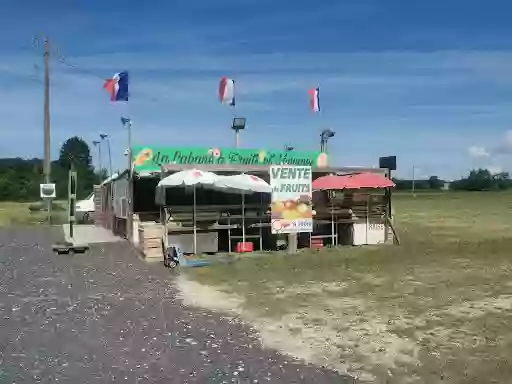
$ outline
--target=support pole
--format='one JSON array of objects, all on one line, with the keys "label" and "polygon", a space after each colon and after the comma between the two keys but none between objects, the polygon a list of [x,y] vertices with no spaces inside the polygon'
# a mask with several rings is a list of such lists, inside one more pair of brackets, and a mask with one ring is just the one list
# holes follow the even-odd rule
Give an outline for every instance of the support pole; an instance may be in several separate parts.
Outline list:
[{"label": "support pole", "polygon": [[[242,242],[245,243],[246,241],[245,222],[245,195],[246,194],[242,193]],[[244,245],[245,247],[245,244]]]},{"label": "support pole", "polygon": [[289,233],[288,236],[288,253],[291,254],[297,253],[297,242],[298,238],[297,233]]},{"label": "support pole", "polygon": [[123,123],[127,129],[128,141],[128,170],[129,174],[128,191],[128,204],[127,227],[127,239],[133,243],[133,214],[134,206],[133,201],[134,189],[133,170],[132,137],[132,130],[131,128],[132,124],[130,118],[126,119],[122,118]]},{"label": "support pole", "polygon": [[194,184],[193,189],[193,247],[194,255],[197,255],[197,235],[196,216],[196,184]]},{"label": "support pole", "polygon": [[336,246],[335,228],[334,217],[334,207],[331,199],[331,240],[332,244],[331,245],[332,247]]},{"label": "support pole", "polygon": [[235,129],[235,148],[239,148],[240,144],[239,129]]},{"label": "support pole", "polygon": [[232,242],[231,235],[231,224],[230,213],[227,214],[229,214],[228,219],[228,243],[229,241],[228,248],[228,252],[230,255],[232,251],[231,246],[231,240]]},{"label": "support pole", "polygon": [[71,239],[71,241],[74,241],[74,226],[75,218],[76,202],[77,180],[77,175],[74,166],[73,162],[71,162],[69,171],[68,184],[68,202],[69,208],[68,206],[69,218],[69,236]]},{"label": "support pole", "polygon": [[[162,200],[160,207],[160,222],[163,227],[163,235],[162,240],[164,257],[165,259],[165,254],[167,249],[169,245],[168,238],[168,228],[167,223],[168,219],[167,217],[166,202],[167,200],[166,195],[167,191],[165,186],[161,186],[161,194],[163,194]],[[164,179],[165,175],[162,166],[160,172],[160,180]]]},{"label": "support pole", "polygon": [[[50,132],[50,78],[49,69],[50,49],[50,45],[47,36],[44,41],[44,117],[44,169],[45,183],[49,185],[51,178],[51,161],[50,159],[51,155]],[[52,208],[52,199],[48,197],[47,202],[48,223],[51,225]]]},{"label": "support pole", "polygon": [[261,211],[263,204],[263,198],[261,192],[260,195],[260,209],[258,212],[260,217],[259,224],[259,237],[260,247],[259,252],[263,251],[263,240],[262,235],[263,237],[262,228],[262,222],[261,217],[263,214],[263,212]]},{"label": "support pole", "polygon": [[110,176],[111,178],[113,174],[112,167],[111,149],[110,137],[111,136],[107,137],[108,154],[109,160],[109,168]]},{"label": "support pole", "polygon": [[415,168],[416,168],[414,164],[412,167],[412,195],[415,196]]},{"label": "support pole", "polygon": [[99,160],[100,176],[100,182],[103,182],[103,172],[102,157],[101,144],[102,142],[100,141],[98,145],[99,156]]},{"label": "support pole", "polygon": [[[392,221],[393,217],[392,206],[392,188],[388,188],[387,190],[388,194],[388,203],[389,217]],[[388,173],[387,177],[391,180],[392,180],[392,172],[389,168],[387,173]]]}]

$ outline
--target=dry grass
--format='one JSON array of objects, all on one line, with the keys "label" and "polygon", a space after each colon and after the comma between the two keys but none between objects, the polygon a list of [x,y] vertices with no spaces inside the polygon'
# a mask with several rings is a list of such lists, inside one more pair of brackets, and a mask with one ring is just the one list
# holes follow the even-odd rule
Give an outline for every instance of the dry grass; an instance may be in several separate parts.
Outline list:
[{"label": "dry grass", "polygon": [[[512,268],[512,195],[492,193],[424,195],[414,198],[405,195],[395,198],[396,221],[402,236],[403,246],[352,247],[318,252],[304,251],[295,256],[277,255],[243,260],[231,265],[220,265],[191,271],[186,279],[193,279],[202,285],[183,279],[179,282],[185,296],[200,291],[195,300],[196,305],[211,307],[215,301],[218,310],[234,312],[254,324],[261,334],[263,343],[314,363],[350,372],[366,382],[389,383],[506,383],[512,373],[508,358],[512,353],[512,336],[509,332],[509,325],[512,320],[512,283],[510,279]],[[209,293],[215,293],[214,300],[209,300]]]},{"label": "dry grass", "polygon": [[[30,212],[29,207],[32,203],[4,202],[0,202],[0,227],[24,225],[31,225],[43,223],[47,220],[46,212]],[[67,212],[59,211],[55,211],[52,215],[53,221],[56,223],[62,223]]]}]

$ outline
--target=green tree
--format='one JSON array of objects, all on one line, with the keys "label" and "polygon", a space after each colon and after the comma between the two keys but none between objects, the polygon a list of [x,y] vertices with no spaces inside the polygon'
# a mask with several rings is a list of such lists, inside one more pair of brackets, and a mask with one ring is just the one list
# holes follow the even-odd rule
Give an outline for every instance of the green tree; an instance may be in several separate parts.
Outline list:
[{"label": "green tree", "polygon": [[512,187],[512,181],[508,172],[501,172],[494,175],[493,176],[493,177],[495,184],[496,189],[501,190],[503,190],[508,189]]},{"label": "green tree", "polygon": [[493,175],[488,169],[475,169],[471,170],[467,178],[463,178],[452,183],[451,189],[473,191],[479,191],[502,190],[512,188],[512,182],[507,172],[498,173]]},{"label": "green tree", "polygon": [[493,178],[489,170],[485,169],[479,169],[475,170],[471,170],[469,175],[467,179],[467,190],[480,191],[489,190],[493,189]]},{"label": "green tree", "polygon": [[61,180],[67,180],[63,183],[61,181],[57,188],[58,196],[67,196],[67,188],[68,190],[67,179],[71,164],[73,164],[74,168],[77,173],[78,180],[77,187],[77,199],[84,198],[93,190],[93,185],[99,182],[98,176],[94,171],[92,164],[92,159],[90,147],[82,138],[74,136],[70,138],[63,143],[59,153],[59,158],[56,163],[55,178]]},{"label": "green tree", "polygon": [[[57,194],[57,198],[62,199],[67,198],[68,188],[68,177],[70,164],[73,163],[76,169],[78,176],[77,194],[79,199],[87,196],[92,190],[94,184],[98,184],[100,180],[99,175],[95,173],[92,165],[91,152],[87,143],[79,137],[72,137],[63,144],[59,152],[59,158],[51,163],[51,178],[52,182],[56,183]],[[43,172],[43,161],[38,159],[4,158],[0,160],[0,201],[34,201],[39,200],[39,184],[44,181]]]},{"label": "green tree", "polygon": [[441,180],[437,177],[439,176],[430,176],[430,177],[428,180],[428,184],[430,189],[440,189],[443,187],[444,183],[445,182]]},{"label": "green tree", "polygon": [[92,168],[92,160],[90,148],[88,144],[84,140],[79,137],[75,136],[70,138],[64,142],[60,149],[58,163],[65,169],[69,169],[71,162],[77,168]]}]

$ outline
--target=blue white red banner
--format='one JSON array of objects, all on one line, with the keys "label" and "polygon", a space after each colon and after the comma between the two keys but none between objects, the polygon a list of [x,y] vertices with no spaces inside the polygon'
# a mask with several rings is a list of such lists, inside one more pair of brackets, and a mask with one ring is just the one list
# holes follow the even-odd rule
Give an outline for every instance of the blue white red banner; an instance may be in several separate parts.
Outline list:
[{"label": "blue white red banner", "polygon": [[110,79],[107,79],[104,84],[104,88],[109,94],[112,101],[128,101],[129,95],[129,75],[127,71],[123,72],[117,73]]},{"label": "blue white red banner", "polygon": [[226,77],[222,77],[220,81],[219,86],[219,99],[222,104],[227,104],[231,106],[235,106],[235,81],[232,79]]},{"label": "blue white red banner", "polygon": [[310,109],[312,113],[317,113],[320,111],[319,94],[319,86],[315,88],[309,89],[308,93],[309,95],[309,99]]}]

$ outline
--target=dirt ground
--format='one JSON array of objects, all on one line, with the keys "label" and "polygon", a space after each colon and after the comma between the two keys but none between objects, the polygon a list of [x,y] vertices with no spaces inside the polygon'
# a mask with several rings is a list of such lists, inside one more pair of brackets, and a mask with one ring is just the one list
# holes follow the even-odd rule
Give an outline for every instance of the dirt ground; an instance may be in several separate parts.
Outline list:
[{"label": "dirt ground", "polygon": [[236,319],[221,316],[210,311],[184,306],[172,284],[173,276],[164,266],[144,263],[126,242],[93,245],[88,253],[79,255],[55,255],[51,249],[53,235],[49,228],[0,228],[0,383],[172,383],[181,384],[234,383],[238,384],[261,383],[351,383],[351,380],[332,371],[311,366],[262,347],[250,328]]},{"label": "dirt ground", "polygon": [[512,372],[509,357],[512,353],[512,337],[509,331],[512,315],[511,251],[512,247],[512,195],[495,193],[419,195],[415,198],[403,194],[395,199],[396,222],[404,244],[400,246],[353,247],[317,252],[306,251],[293,256],[274,254],[264,257],[248,258],[233,264],[190,270],[177,281],[183,297],[191,304],[236,314],[256,327],[264,344],[309,362],[352,374],[362,382],[391,383],[509,383]]}]

